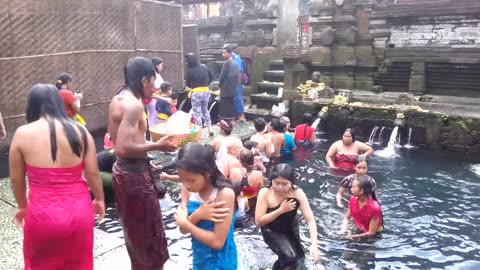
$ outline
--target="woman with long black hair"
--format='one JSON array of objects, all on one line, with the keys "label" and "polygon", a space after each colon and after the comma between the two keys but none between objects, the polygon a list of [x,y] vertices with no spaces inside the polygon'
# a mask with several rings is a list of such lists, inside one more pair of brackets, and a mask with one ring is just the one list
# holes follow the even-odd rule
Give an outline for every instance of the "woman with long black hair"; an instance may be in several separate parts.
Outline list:
[{"label": "woman with long black hair", "polygon": [[269,247],[278,257],[278,259],[273,266],[272,270],[297,269],[298,261],[305,257],[299,235],[299,231],[297,219],[297,211],[299,208],[303,215],[307,224],[309,231],[311,243],[310,248],[310,255],[315,263],[319,262],[320,258],[318,249],[317,226],[305,192],[294,185],[295,181],[295,172],[293,167],[287,164],[281,163],[274,167],[269,176],[270,184],[269,188],[261,188],[258,194],[255,215],[255,221],[257,226],[261,227],[261,232],[264,240]]},{"label": "woman with long black hair", "polygon": [[352,196],[350,200],[347,212],[344,219],[340,233],[344,233],[347,229],[348,224],[351,218],[352,218],[360,233],[351,236],[354,238],[358,238],[374,236],[375,235],[383,230],[383,213],[376,197],[375,188],[376,186],[369,176],[364,175],[364,176],[359,177],[353,181],[351,190]]},{"label": "woman with long black hair", "polygon": [[[93,269],[93,243],[94,215],[99,219],[103,218],[105,211],[102,183],[97,164],[93,138],[83,126],[70,120],[65,113],[62,100],[56,87],[52,85],[37,84],[29,90],[26,114],[28,124],[19,127],[13,137],[9,155],[10,176],[14,195],[18,206],[14,219],[17,225],[23,227],[24,237],[23,245],[25,269]],[[29,194],[27,198],[25,173],[28,177]],[[88,188],[89,186],[95,197],[92,203]],[[85,172],[86,180],[81,176]]]}]

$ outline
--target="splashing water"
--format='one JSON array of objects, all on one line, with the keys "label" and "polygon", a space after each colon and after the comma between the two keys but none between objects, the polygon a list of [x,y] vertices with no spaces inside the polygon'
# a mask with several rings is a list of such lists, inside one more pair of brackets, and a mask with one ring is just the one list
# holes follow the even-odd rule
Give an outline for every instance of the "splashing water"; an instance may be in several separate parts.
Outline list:
[{"label": "splashing water", "polygon": [[382,126],[382,127],[379,134],[378,138],[376,142],[377,144],[381,144],[383,140],[382,139],[383,131],[385,130],[385,126]]},{"label": "splashing water", "polygon": [[408,137],[407,144],[402,147],[410,149],[412,148],[414,148],[416,147],[411,144],[411,140],[412,130],[413,130],[410,126],[409,131]]},{"label": "splashing water", "polygon": [[397,125],[393,130],[390,139],[386,148],[374,153],[378,156],[386,158],[393,158],[398,156],[398,153],[397,155],[394,148],[399,147],[400,143],[400,139],[399,128]]},{"label": "splashing water", "polygon": [[367,143],[367,144],[372,145],[374,143],[374,139],[377,132],[379,128],[378,126],[375,126],[372,131],[369,137],[369,139]]}]

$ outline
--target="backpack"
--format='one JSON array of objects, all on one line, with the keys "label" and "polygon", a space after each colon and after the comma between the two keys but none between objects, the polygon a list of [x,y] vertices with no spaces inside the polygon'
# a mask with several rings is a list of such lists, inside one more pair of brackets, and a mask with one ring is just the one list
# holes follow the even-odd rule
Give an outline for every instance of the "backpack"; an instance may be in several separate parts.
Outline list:
[{"label": "backpack", "polygon": [[250,85],[251,81],[250,80],[250,67],[248,61],[244,60],[242,60],[243,72],[242,70],[240,81],[243,85]]}]

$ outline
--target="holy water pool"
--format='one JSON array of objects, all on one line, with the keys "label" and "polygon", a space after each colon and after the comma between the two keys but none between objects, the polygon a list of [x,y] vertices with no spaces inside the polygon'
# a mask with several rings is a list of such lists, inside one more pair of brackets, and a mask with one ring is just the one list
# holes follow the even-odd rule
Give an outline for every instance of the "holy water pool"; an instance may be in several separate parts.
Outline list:
[{"label": "holy water pool", "polygon": [[[335,201],[335,195],[342,177],[332,175],[326,167],[324,158],[328,148],[334,140],[323,140],[310,152],[297,152],[297,185],[306,192],[315,215],[318,227],[318,235],[322,259],[321,265],[314,266],[308,258],[303,269],[476,269],[480,269],[480,169],[479,160],[469,160],[463,155],[420,149],[396,149],[396,158],[387,158],[374,155],[370,160],[369,173],[376,180],[385,223],[385,230],[380,238],[365,240],[351,240],[336,234],[340,227],[345,210],[337,207]],[[254,223],[250,221],[244,228],[236,229],[235,236],[238,252],[239,269],[270,269],[277,257],[267,247]],[[178,201],[178,187],[171,194],[172,200],[162,200],[164,222],[169,243],[170,261],[179,269],[189,269],[191,262],[191,237],[180,234],[175,223],[175,212]],[[114,204],[110,204],[107,215],[108,220],[99,227],[117,236],[122,237]],[[305,251],[308,251],[309,243],[308,229],[302,220],[300,231]],[[375,144],[376,151],[383,148]]]}]

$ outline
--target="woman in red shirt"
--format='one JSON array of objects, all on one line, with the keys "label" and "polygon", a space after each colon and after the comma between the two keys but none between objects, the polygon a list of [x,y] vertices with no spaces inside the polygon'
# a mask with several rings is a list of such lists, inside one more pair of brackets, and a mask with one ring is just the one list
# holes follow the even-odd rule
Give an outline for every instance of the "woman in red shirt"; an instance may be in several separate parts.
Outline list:
[{"label": "woman in red shirt", "polygon": [[312,114],[308,113],[305,113],[303,119],[302,124],[296,126],[295,131],[294,137],[295,143],[299,146],[309,146],[313,145],[315,138],[315,129],[311,127],[312,121],[313,123],[313,118]]},{"label": "woman in red shirt", "polygon": [[353,181],[351,190],[352,196],[350,200],[348,209],[344,219],[340,233],[344,233],[346,230],[349,222],[352,217],[355,225],[363,233],[352,235],[352,238],[358,238],[374,236],[379,232],[383,231],[383,214],[375,194],[375,190],[373,182],[366,176],[362,176]]},{"label": "woman in red shirt", "polygon": [[67,73],[63,73],[58,76],[56,84],[60,95],[64,104],[64,108],[67,115],[73,121],[77,122],[76,114],[80,113],[80,106],[81,108],[80,102],[84,95],[80,92],[77,92],[74,94],[71,92],[73,79],[71,75]]}]

